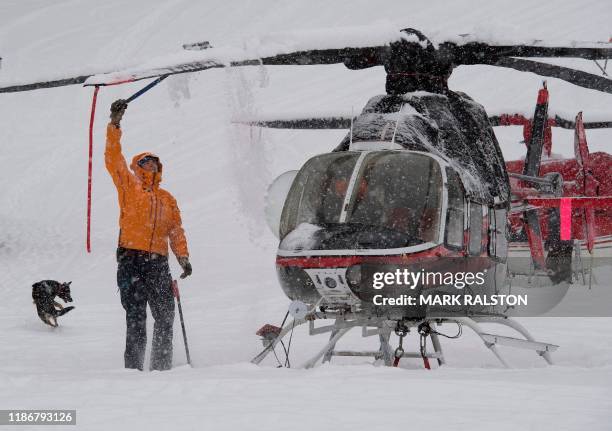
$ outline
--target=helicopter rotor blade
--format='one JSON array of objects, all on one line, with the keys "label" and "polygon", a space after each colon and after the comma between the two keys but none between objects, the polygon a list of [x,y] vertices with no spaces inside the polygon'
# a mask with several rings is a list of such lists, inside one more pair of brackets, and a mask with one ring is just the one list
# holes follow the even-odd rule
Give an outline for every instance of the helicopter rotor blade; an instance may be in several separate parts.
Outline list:
[{"label": "helicopter rotor blade", "polygon": [[235,123],[261,127],[280,129],[292,129],[313,130],[342,129],[349,129],[351,126],[351,118],[337,116],[339,117],[317,117],[294,119],[257,119],[241,121],[232,121]]},{"label": "helicopter rotor blade", "polygon": [[257,60],[254,64],[273,65],[323,65],[344,63],[349,68],[362,68],[383,65],[389,48],[385,46],[375,46],[373,47],[349,47],[338,49],[316,49],[305,51],[301,51],[261,58],[261,60]]},{"label": "helicopter rotor blade", "polygon": [[[125,71],[87,75],[28,83],[11,85],[0,87],[0,93],[18,92],[80,84],[87,86],[104,86],[113,85],[153,78],[163,75],[171,75],[203,71],[214,68],[269,65],[323,65],[345,63],[351,70],[380,65],[384,51],[383,47],[374,47],[372,48],[348,48],[300,51],[259,58],[247,58],[224,62],[213,57],[199,61],[179,62],[163,67],[125,69]],[[209,53],[214,54],[214,49],[210,49]]]},{"label": "helicopter rotor blade", "polygon": [[0,93],[8,93],[28,91],[47,88],[61,87],[64,86],[80,84],[84,83],[89,76],[87,75],[78,76],[69,78],[45,81],[23,84],[11,85],[13,86],[0,87]]},{"label": "helicopter rotor blade", "polygon": [[129,69],[123,72],[102,72],[97,74],[83,75],[53,80],[49,80],[19,84],[0,86],[0,93],[6,93],[21,92],[81,84],[85,86],[108,86],[115,85],[147,79],[156,78],[165,74],[169,75],[207,70],[207,69],[225,67],[223,63],[207,60],[194,62],[184,63],[166,67],[144,69],[142,70],[133,70]]},{"label": "helicopter rotor blade", "polygon": [[206,51],[209,58],[198,61],[186,62],[149,69],[138,69],[101,75],[90,76],[85,83],[84,86],[107,85],[113,85],[119,83],[130,82],[157,77],[163,75],[171,75],[202,71],[214,68],[271,65],[323,65],[344,63],[350,68],[361,68],[379,65],[384,52],[384,47],[377,47],[355,48],[349,48],[299,51],[258,58],[251,58],[245,53],[234,54],[234,59],[228,61],[220,57],[224,56],[214,57],[214,47]]},{"label": "helicopter rotor blade", "polygon": [[525,72],[531,72],[543,76],[552,77],[557,78],[581,87],[595,90],[612,94],[612,80],[604,77],[566,67],[549,64],[531,60],[512,58],[502,58],[495,62],[494,65],[513,69]]},{"label": "helicopter rotor blade", "polygon": [[337,29],[326,29],[265,36],[261,39],[255,38],[253,44],[244,48],[226,47],[211,47],[201,51],[184,51],[172,55],[152,59],[135,67],[109,73],[75,76],[30,83],[11,83],[0,88],[0,93],[23,91],[83,83],[87,85],[113,85],[161,76],[201,71],[232,66],[287,65],[326,65],[343,63],[348,69],[360,69],[376,66],[385,66],[390,92],[401,94],[409,91],[446,89],[446,80],[454,67],[460,65],[483,64],[506,67],[561,79],[586,88],[612,93],[612,81],[603,77],[568,68],[514,57],[569,57],[593,60],[612,58],[612,49],[608,43],[593,42],[557,41],[553,44],[545,41],[523,41],[517,44],[480,39],[475,35],[452,35],[431,41],[420,31],[408,28],[400,30],[386,24],[346,28],[341,31]]},{"label": "helicopter rotor blade", "polygon": [[[608,128],[612,128],[612,121],[596,121],[592,122],[583,122],[582,125],[584,129],[593,129]],[[573,120],[569,120],[556,115],[555,118],[555,127],[558,127],[568,129],[575,129],[577,123]]]},{"label": "helicopter rotor blade", "polygon": [[511,45],[500,43],[480,41],[475,38],[466,43],[442,42],[441,47],[446,44],[448,49],[452,50],[456,64],[474,64],[493,59],[511,57],[554,58],[579,58],[589,60],[604,60],[612,58],[612,44],[602,42],[582,42],[570,41],[564,42],[569,46],[554,46],[548,42],[535,40],[530,43]]},{"label": "helicopter rotor blade", "polygon": [[[501,114],[489,116],[489,122],[493,127],[500,126],[523,126],[532,120],[532,118],[520,113],[516,113],[512,114]],[[573,130],[576,124],[574,120],[567,119],[566,117],[555,113],[554,117],[548,117],[554,120],[550,125],[556,127]],[[583,122],[584,129],[593,129],[612,128],[612,121],[602,120],[604,121],[597,121]]]}]

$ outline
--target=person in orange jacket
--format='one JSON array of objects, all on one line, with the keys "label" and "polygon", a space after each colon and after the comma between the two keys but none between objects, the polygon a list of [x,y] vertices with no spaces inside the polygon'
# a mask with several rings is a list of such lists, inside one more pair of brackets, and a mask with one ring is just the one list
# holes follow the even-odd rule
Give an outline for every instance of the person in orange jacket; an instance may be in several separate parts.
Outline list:
[{"label": "person in orange jacket", "polygon": [[159,187],[162,174],[162,164],[157,156],[147,152],[136,155],[133,159],[129,170],[121,148],[121,132],[120,123],[128,103],[120,99],[111,104],[111,120],[107,127],[107,136],[105,152],[105,164],[117,189],[120,211],[119,223],[120,227],[117,254],[118,267],[117,279],[122,305],[126,312],[126,344],[124,356],[125,367],[143,370],[146,342],[146,307],[148,302],[154,322],[150,370],[166,370],[172,367],[172,346],[174,311],[174,301],[171,276],[168,263],[168,243],[183,270],[181,278],[189,276],[192,272],[186,240],[177,203],[172,195]]}]

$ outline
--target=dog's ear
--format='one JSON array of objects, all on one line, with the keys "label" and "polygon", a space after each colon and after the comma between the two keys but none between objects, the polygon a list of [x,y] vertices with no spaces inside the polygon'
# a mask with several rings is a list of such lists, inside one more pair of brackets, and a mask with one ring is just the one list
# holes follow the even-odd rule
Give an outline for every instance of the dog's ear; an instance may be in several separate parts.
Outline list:
[{"label": "dog's ear", "polygon": [[64,282],[65,286],[69,287],[71,285],[72,281],[70,281],[65,283]]}]

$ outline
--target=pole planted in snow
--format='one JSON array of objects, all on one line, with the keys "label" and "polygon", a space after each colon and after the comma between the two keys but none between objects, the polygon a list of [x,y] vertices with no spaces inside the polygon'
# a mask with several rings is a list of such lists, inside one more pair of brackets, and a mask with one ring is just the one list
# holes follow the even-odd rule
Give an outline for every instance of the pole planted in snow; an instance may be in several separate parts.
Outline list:
[{"label": "pole planted in snow", "polygon": [[192,366],[188,344],[186,332],[183,315],[180,297],[180,293],[178,288],[178,284],[177,280],[172,280],[172,286],[173,294],[177,300],[180,320],[181,324],[184,343],[186,353],[187,363]]}]

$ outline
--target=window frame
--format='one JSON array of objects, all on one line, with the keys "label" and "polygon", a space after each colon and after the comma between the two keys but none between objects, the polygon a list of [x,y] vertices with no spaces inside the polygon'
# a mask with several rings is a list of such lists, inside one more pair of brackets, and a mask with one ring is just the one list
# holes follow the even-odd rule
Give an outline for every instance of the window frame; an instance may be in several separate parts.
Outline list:
[{"label": "window frame", "polygon": [[[473,256],[479,256],[482,252],[483,227],[484,227],[483,205],[477,202],[469,201],[469,228],[468,230],[469,234],[467,248],[468,253]],[[479,229],[475,231],[474,228],[474,219],[475,215],[478,219]],[[478,235],[477,248],[475,242],[474,244],[474,239],[476,232]],[[478,209],[478,214],[474,213],[477,207]]]},{"label": "window frame", "polygon": [[[465,191],[459,175],[455,170],[447,166],[446,169],[446,173],[447,183],[445,184],[447,195],[447,207],[445,216],[444,239],[444,245],[450,249],[459,251],[464,250],[465,246],[466,209],[466,200]],[[460,244],[449,242],[449,228],[452,224],[451,221],[452,213],[460,211],[461,219],[461,227]],[[452,193],[452,182],[456,180],[457,190],[461,196],[461,208],[454,207],[451,205]]]},{"label": "window frame", "polygon": [[[489,223],[488,230],[488,239],[489,243],[487,248],[489,256],[495,260],[501,262],[506,262],[508,251],[508,240],[507,236],[508,232],[507,225],[507,208],[503,207],[488,207],[488,219]],[[497,239],[499,238],[503,239],[500,241]],[[498,229],[502,227],[503,230]]]}]

